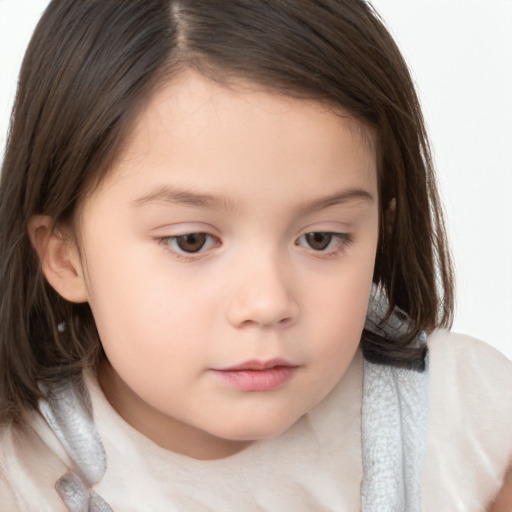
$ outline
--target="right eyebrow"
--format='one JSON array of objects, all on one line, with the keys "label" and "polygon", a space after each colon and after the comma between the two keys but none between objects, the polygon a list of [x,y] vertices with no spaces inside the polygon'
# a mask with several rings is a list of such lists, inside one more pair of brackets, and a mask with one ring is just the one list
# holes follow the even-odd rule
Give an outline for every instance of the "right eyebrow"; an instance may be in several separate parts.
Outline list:
[{"label": "right eyebrow", "polygon": [[180,205],[200,207],[210,209],[234,210],[236,205],[233,201],[225,197],[197,192],[189,189],[180,189],[163,185],[156,188],[134,199],[131,203],[134,207],[141,207],[150,204],[163,204]]}]

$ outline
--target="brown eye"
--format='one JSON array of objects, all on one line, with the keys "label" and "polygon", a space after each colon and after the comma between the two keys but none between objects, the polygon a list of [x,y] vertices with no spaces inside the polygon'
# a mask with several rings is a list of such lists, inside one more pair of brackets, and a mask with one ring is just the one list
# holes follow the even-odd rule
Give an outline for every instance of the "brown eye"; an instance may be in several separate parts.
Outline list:
[{"label": "brown eye", "polygon": [[204,247],[208,239],[208,235],[204,233],[192,233],[180,236],[175,238],[175,244],[179,250],[188,253],[195,253],[201,251]]},{"label": "brown eye", "polygon": [[312,232],[304,235],[305,240],[309,247],[315,250],[322,251],[326,249],[330,244],[333,238],[333,234],[326,232]]}]

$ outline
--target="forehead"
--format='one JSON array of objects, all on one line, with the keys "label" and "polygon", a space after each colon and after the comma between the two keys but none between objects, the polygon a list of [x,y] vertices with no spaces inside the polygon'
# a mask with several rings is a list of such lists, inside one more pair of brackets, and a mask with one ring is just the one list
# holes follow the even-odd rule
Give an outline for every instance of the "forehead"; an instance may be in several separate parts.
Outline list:
[{"label": "forehead", "polygon": [[163,185],[170,179],[182,181],[181,185],[195,187],[194,178],[209,188],[219,189],[228,184],[231,190],[236,191],[237,182],[243,185],[248,178],[257,186],[266,185],[269,191],[276,186],[285,186],[290,189],[300,185],[307,185],[312,192],[337,174],[344,176],[347,187],[354,187],[365,181],[376,187],[376,160],[372,133],[359,122],[344,112],[319,101],[295,98],[266,90],[254,84],[240,80],[227,87],[190,70],[161,87],[152,97],[138,117],[120,155],[106,179],[106,185],[129,179],[139,180],[141,188],[150,179]]}]

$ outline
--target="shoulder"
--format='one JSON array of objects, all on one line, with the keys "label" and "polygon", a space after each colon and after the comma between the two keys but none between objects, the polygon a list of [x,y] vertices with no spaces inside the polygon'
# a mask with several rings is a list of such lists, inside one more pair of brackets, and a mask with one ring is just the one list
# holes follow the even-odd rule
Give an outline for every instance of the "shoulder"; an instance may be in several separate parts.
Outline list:
[{"label": "shoulder", "polygon": [[479,417],[487,411],[500,410],[500,421],[512,421],[512,362],[491,346],[477,339],[464,335],[454,333],[444,330],[440,330],[433,333],[428,339],[431,384],[430,382],[431,396],[436,402],[430,402],[434,410],[441,406],[449,407],[453,412],[465,410],[472,417]]},{"label": "shoulder", "polygon": [[55,482],[67,469],[66,465],[47,443],[45,438],[49,438],[37,413],[33,413],[26,416],[26,421],[22,427],[16,427],[12,425],[4,425],[0,427],[0,501],[3,510],[9,511],[14,510],[45,512],[56,512],[63,509],[63,504],[55,490]]},{"label": "shoulder", "polygon": [[489,364],[495,371],[497,367],[506,374],[510,372],[512,368],[512,362],[497,350],[486,343],[470,336],[465,335],[452,332],[444,329],[440,329],[435,331],[427,337],[427,342],[431,359],[434,358],[435,364],[443,364],[443,360],[448,364],[452,364],[458,361],[465,363],[460,369],[464,370],[466,366],[481,368],[483,372],[488,371]]},{"label": "shoulder", "polygon": [[450,503],[450,510],[481,510],[474,505],[488,503],[499,488],[512,457],[512,363],[498,351],[484,343],[471,337],[439,330],[428,337],[430,386],[424,482],[427,500],[431,500],[434,508],[438,503]]}]

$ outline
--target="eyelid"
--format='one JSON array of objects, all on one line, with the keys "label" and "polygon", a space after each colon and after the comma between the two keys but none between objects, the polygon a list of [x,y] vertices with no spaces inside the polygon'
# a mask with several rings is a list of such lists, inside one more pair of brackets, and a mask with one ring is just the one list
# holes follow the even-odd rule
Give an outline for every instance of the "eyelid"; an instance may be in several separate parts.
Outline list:
[{"label": "eyelid", "polygon": [[174,236],[183,236],[189,234],[203,233],[212,235],[213,236],[217,236],[217,229],[210,223],[198,221],[189,221],[187,222],[174,222],[164,223],[151,227],[150,232],[152,236],[164,238],[165,236],[169,237]]}]

